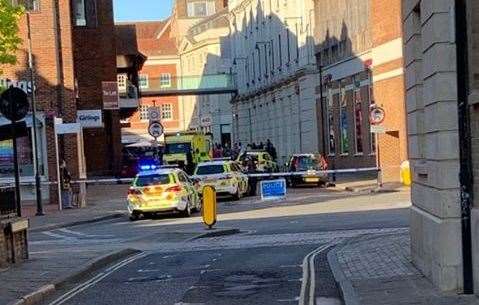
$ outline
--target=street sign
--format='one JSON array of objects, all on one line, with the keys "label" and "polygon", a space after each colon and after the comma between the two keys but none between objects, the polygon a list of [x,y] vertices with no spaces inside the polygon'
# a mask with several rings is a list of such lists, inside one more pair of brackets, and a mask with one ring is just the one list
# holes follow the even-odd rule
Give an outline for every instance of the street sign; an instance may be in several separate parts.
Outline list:
[{"label": "street sign", "polygon": [[163,134],[164,130],[163,125],[159,122],[151,122],[148,129],[149,133],[152,137],[157,138],[161,136]]},{"label": "street sign", "polygon": [[1,94],[0,99],[0,112],[8,119],[14,122],[21,120],[25,117],[28,112],[29,108],[28,96],[22,89],[14,87],[10,87]]},{"label": "street sign", "polygon": [[379,125],[384,122],[385,118],[385,111],[383,108],[379,107],[373,107],[370,112],[369,118],[370,122],[370,124],[375,125]]},{"label": "street sign", "polygon": [[103,109],[108,110],[118,110],[119,108],[119,92],[117,82],[113,81],[104,81],[102,83],[103,105]]},{"label": "street sign", "polygon": [[386,128],[384,126],[376,125],[371,125],[371,133],[379,134],[383,134],[387,132]]},{"label": "street sign", "polygon": [[264,200],[274,200],[281,199],[285,198],[286,194],[286,180],[284,179],[279,179],[277,180],[267,180],[261,181],[260,187],[261,193],[261,199]]},{"label": "street sign", "polygon": [[155,122],[159,122],[161,119],[161,112],[160,107],[152,106],[154,107],[148,107],[148,116],[150,123]]}]

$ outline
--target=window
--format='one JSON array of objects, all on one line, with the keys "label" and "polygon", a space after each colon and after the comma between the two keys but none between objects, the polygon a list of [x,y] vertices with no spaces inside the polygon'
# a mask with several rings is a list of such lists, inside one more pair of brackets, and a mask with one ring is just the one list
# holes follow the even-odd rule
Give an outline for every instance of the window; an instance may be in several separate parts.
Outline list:
[{"label": "window", "polygon": [[167,73],[162,73],[160,76],[160,86],[163,87],[171,87],[171,74]]},{"label": "window", "polygon": [[127,85],[127,75],[125,74],[118,74],[117,77],[117,81],[119,90],[122,91],[126,91]]},{"label": "window", "polygon": [[362,104],[361,92],[360,89],[358,89],[354,91],[354,112],[355,134],[355,138],[356,154],[363,154],[363,144],[362,127],[363,123]]},{"label": "window", "polygon": [[[372,133],[370,135],[370,148],[371,154],[375,154],[376,152],[376,134]],[[369,109],[373,108],[375,104],[374,96],[373,93],[373,89],[371,85],[368,86],[369,104]]]},{"label": "window", "polygon": [[225,168],[224,168],[223,164],[213,164],[211,165],[207,165],[199,166],[196,171],[196,175],[208,175],[221,174],[225,172]]},{"label": "window", "polygon": [[96,0],[73,0],[72,4],[73,14],[73,21],[75,26],[80,26],[97,27],[97,15]]},{"label": "window", "polygon": [[145,120],[149,120],[148,110],[149,106],[147,105],[141,105],[139,110],[140,114],[140,120],[145,121]]},{"label": "window", "polygon": [[147,89],[149,87],[148,76],[147,74],[143,74],[139,75],[139,87],[142,89]]},{"label": "window", "polygon": [[211,0],[206,1],[204,0],[202,1],[198,0],[196,1],[189,1],[187,7],[187,11],[188,17],[204,17],[212,15],[215,13],[215,2]]},{"label": "window", "polygon": [[340,122],[339,121],[340,129],[340,153],[343,154],[349,154],[349,143],[348,126],[347,103],[347,98],[346,91],[344,87],[342,87],[340,91],[341,92],[340,97],[340,114],[339,118]]},{"label": "window", "polygon": [[329,132],[329,154],[331,155],[335,155],[336,151],[335,140],[336,142],[335,132],[334,125],[335,127],[334,116],[334,110],[333,108],[334,102],[331,88],[329,90],[327,100],[326,108],[327,116],[327,128]]},{"label": "window", "polygon": [[15,5],[20,5],[24,7],[26,11],[35,12],[40,11],[40,0],[12,0],[12,5],[17,6]]},{"label": "window", "polygon": [[172,105],[170,104],[162,104],[161,107],[161,115],[163,120],[171,120],[173,117]]}]

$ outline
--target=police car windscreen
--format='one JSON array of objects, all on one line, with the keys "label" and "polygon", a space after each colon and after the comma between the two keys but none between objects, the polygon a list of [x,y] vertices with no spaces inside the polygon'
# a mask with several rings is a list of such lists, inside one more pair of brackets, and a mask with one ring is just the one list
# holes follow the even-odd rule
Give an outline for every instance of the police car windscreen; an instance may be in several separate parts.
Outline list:
[{"label": "police car windscreen", "polygon": [[168,174],[154,174],[150,175],[144,175],[138,176],[135,182],[135,186],[140,187],[165,184],[170,184],[170,175]]},{"label": "police car windscreen", "polygon": [[168,143],[165,148],[165,152],[168,154],[180,154],[187,153],[191,152],[191,144],[189,143]]},{"label": "police car windscreen", "polygon": [[218,165],[209,165],[199,166],[196,173],[198,175],[208,175],[219,174],[224,173],[224,166],[220,164]]}]

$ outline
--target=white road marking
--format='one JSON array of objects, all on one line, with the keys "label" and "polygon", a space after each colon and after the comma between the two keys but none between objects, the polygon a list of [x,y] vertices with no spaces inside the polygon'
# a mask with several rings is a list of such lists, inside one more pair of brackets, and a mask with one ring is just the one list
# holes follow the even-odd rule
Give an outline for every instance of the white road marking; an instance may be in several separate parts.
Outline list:
[{"label": "white road marking", "polygon": [[59,305],[64,303],[83,291],[103,280],[103,279],[107,277],[117,270],[132,262],[141,258],[145,257],[147,255],[144,253],[140,253],[130,257],[106,269],[105,271],[98,274],[91,279],[77,286],[71,290],[61,296],[48,305]]},{"label": "white road marking", "polygon": [[51,237],[62,239],[75,239],[77,238],[65,236],[60,234],[53,233],[52,231],[45,231],[41,233]]},{"label": "white road marking", "polygon": [[206,303],[190,303],[178,302],[180,303],[175,303],[175,305],[203,305]]},{"label": "white road marking", "polygon": [[281,265],[280,268],[298,268],[302,267],[302,265]]},{"label": "white road marking", "polygon": [[158,272],[163,271],[163,269],[140,269],[136,272],[141,273],[147,273]]},{"label": "white road marking", "polygon": [[113,237],[113,235],[96,235],[88,234],[71,230],[64,228],[59,229],[57,230],[60,231],[64,233],[78,236],[83,237],[105,237],[103,238]]},{"label": "white road marking", "polygon": [[316,305],[340,305],[343,303],[338,299],[334,298],[330,298],[320,297],[316,299]]},{"label": "white road marking", "polygon": [[308,305],[314,305],[315,278],[314,263],[314,258],[320,253],[332,246],[335,242],[331,242],[323,245],[314,250],[304,257],[302,266],[303,268],[303,278],[299,300],[299,305],[306,305],[305,300],[306,302],[306,291],[309,280],[311,278],[309,293],[309,300]]},{"label": "white road marking", "polygon": [[301,297],[296,297],[292,299],[278,299],[277,302],[297,302],[300,298]]}]

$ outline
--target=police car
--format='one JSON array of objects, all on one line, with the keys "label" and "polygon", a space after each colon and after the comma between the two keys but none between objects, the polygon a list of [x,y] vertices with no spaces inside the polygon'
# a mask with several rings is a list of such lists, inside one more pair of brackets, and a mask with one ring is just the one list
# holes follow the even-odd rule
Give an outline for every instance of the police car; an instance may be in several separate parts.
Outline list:
[{"label": "police car", "polygon": [[233,198],[237,200],[239,199],[248,192],[248,178],[242,171],[241,167],[238,162],[227,160],[212,160],[214,161],[205,162],[198,164],[195,170],[193,178],[197,179],[199,182],[201,193],[204,186],[212,186],[215,188],[217,195],[228,195],[233,196]]},{"label": "police car", "polygon": [[193,211],[201,211],[201,202],[197,190],[198,185],[188,177],[186,173],[180,169],[176,168],[161,167],[153,165],[148,166],[140,167],[140,171],[136,176],[128,192],[128,209],[131,220],[136,220],[142,215],[145,217],[158,213],[169,212],[180,212],[184,217],[189,217]]}]

